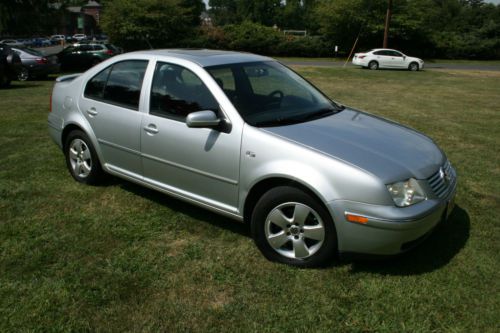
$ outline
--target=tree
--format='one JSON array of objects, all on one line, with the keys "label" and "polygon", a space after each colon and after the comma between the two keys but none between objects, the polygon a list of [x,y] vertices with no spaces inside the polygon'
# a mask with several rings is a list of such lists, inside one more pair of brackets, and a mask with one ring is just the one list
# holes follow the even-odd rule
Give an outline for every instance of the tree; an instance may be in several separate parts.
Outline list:
[{"label": "tree", "polygon": [[103,12],[101,19],[101,24],[103,31],[107,33],[114,42],[128,49],[136,49],[148,47],[177,47],[182,46],[184,41],[194,35],[199,24],[200,1],[164,0],[107,0],[107,6]]},{"label": "tree", "polygon": [[249,21],[262,24],[268,26],[273,26],[274,24],[279,22],[280,13],[282,4],[280,0],[255,0],[251,1],[245,0],[209,0],[210,11],[216,24],[221,25],[240,23],[244,21]]}]

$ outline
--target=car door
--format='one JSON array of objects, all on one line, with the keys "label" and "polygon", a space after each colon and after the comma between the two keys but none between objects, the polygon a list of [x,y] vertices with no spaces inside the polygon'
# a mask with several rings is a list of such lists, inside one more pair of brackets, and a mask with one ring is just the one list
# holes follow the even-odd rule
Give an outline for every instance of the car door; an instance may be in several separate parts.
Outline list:
[{"label": "car door", "polygon": [[405,64],[405,60],[402,53],[392,50],[389,51],[387,51],[390,56],[390,61],[392,69],[393,68],[403,68],[407,67]]},{"label": "car door", "polygon": [[236,211],[238,200],[239,161],[241,137],[241,131],[221,128],[189,128],[185,121],[188,113],[204,110],[211,110],[217,113],[220,118],[227,118],[211,92],[200,78],[192,71],[182,66],[164,62],[157,62],[150,90],[149,113],[143,117],[141,136],[141,146],[144,180],[172,193],[227,211]]},{"label": "car door", "polygon": [[390,68],[391,64],[390,63],[390,59],[387,53],[388,52],[384,50],[381,50],[373,52],[374,57],[375,55],[375,60],[379,63],[379,67],[384,68]]},{"label": "car door", "polygon": [[98,73],[87,82],[84,92],[79,101],[79,107],[90,124],[98,141],[105,164],[112,170],[137,178],[141,178],[142,168],[140,153],[140,133],[142,113],[139,112],[139,103],[143,79],[148,64],[148,60],[128,60],[114,63]]}]

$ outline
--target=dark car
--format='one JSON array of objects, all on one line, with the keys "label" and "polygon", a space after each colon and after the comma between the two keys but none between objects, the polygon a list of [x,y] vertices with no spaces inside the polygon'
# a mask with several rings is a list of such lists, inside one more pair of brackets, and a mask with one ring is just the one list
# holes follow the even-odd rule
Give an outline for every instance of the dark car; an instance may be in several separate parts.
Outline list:
[{"label": "dark car", "polygon": [[49,39],[45,38],[33,38],[31,43],[30,45],[34,47],[47,47],[52,45],[51,41]]},{"label": "dark car", "polygon": [[2,88],[10,86],[11,81],[16,79],[18,74],[21,67],[21,60],[18,54],[11,49],[11,47],[5,44],[0,44],[0,87]]},{"label": "dark car", "polygon": [[91,43],[77,43],[79,44],[74,44],[67,47],[58,54],[59,61],[60,61],[62,70],[77,69],[87,69],[117,54],[121,53],[120,49],[111,44]]},{"label": "dark car", "polygon": [[58,73],[60,68],[57,56],[45,56],[40,52],[36,50],[28,48],[12,48],[13,51],[17,53],[20,57],[22,63],[22,67],[21,67],[17,77],[19,81],[25,81],[31,78],[37,77],[38,78],[44,78],[51,74]]}]

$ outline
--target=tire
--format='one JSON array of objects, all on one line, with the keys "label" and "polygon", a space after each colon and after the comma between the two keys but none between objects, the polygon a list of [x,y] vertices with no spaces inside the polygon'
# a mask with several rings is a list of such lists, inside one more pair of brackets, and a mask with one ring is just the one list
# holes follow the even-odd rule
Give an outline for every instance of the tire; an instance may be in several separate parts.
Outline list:
[{"label": "tire", "polygon": [[379,65],[377,61],[371,61],[368,66],[369,69],[372,70],[377,70],[379,67]]},{"label": "tire", "polygon": [[313,267],[325,264],[337,251],[337,238],[333,221],[329,213],[316,198],[297,188],[288,186],[281,186],[272,189],[265,193],[257,203],[252,213],[251,224],[252,236],[258,248],[267,259],[286,264],[299,267]]},{"label": "tire", "polygon": [[414,62],[412,62],[411,64],[410,62],[408,69],[411,71],[419,71],[419,67],[418,63]]},{"label": "tire", "polygon": [[94,147],[86,134],[79,130],[73,130],[67,137],[65,141],[64,152],[68,169],[73,178],[77,181],[82,183],[91,185],[98,184],[102,179],[104,174]]},{"label": "tire", "polygon": [[26,80],[30,79],[30,75],[28,69],[25,67],[21,67],[21,68],[17,76],[18,81],[28,81]]}]

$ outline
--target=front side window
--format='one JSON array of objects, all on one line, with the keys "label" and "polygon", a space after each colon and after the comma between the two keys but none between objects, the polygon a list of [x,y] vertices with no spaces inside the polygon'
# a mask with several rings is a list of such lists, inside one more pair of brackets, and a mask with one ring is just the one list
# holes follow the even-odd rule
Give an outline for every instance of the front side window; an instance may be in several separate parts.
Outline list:
[{"label": "front side window", "polygon": [[200,78],[191,71],[183,67],[177,65],[160,62],[158,62],[156,66],[151,90],[150,113],[156,115],[171,118],[177,120],[184,121],[188,113],[205,110],[211,110],[217,112],[218,108],[218,104],[213,96]]},{"label": "front side window", "polygon": [[226,95],[231,101],[242,117],[248,124],[259,127],[272,126],[277,126],[308,121],[329,115],[338,111],[342,108],[330,100],[304,79],[288,68],[276,62],[271,61],[267,62],[239,63],[210,67],[206,68],[223,89]]},{"label": "front side window", "polygon": [[144,60],[131,60],[116,63],[100,72],[91,79],[86,85],[84,93],[85,97],[125,107],[134,110],[138,110],[143,78],[147,67],[148,61]]}]

